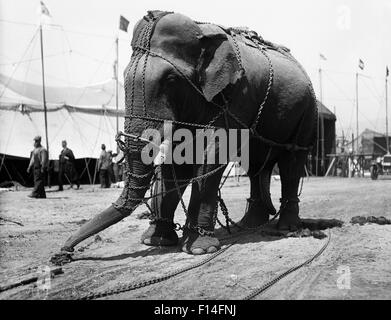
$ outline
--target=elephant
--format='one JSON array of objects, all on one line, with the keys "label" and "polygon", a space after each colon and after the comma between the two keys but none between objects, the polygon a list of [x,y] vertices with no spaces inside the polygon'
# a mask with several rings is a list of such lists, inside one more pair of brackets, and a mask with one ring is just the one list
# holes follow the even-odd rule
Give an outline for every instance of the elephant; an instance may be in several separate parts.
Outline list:
[{"label": "elephant", "polygon": [[[205,126],[211,123],[216,127],[234,129],[249,129],[249,164],[247,172],[251,188],[246,211],[240,223],[243,227],[257,227],[267,222],[276,211],[271,200],[270,189],[271,174],[274,166],[278,165],[281,178],[281,202],[277,227],[282,230],[298,230],[301,226],[298,190],[308,152],[316,140],[318,112],[316,98],[309,77],[287,48],[264,40],[254,32],[242,29],[228,28],[214,24],[197,22],[179,13],[156,11],[150,11],[134,26],[132,42],[133,54],[130,62],[124,71],[126,112],[125,123],[126,168],[127,174],[124,188],[118,200],[83,226],[65,242],[61,252],[70,253],[78,243],[128,216],[142,203],[154,173],[154,164],[144,164],[140,153],[146,142],[138,139],[146,129],[152,129],[164,136],[163,120],[171,121],[175,128],[188,128],[194,132],[196,125]],[[221,246],[214,232],[214,220],[219,184],[224,170],[220,170],[219,164],[164,164],[159,165],[159,177],[151,207],[156,216],[140,240],[146,245],[161,246],[177,245],[179,240],[175,230],[174,213],[187,186],[191,184],[192,188],[186,223],[181,241],[182,250],[191,254],[203,254],[216,252]]]}]

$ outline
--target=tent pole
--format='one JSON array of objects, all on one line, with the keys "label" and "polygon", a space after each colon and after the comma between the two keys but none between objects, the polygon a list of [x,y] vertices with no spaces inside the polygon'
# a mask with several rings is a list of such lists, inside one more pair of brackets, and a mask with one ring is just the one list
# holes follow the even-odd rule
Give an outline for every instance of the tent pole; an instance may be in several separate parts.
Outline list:
[{"label": "tent pole", "polygon": [[354,155],[355,151],[355,145],[354,147],[355,142],[354,139],[355,141],[354,134],[353,132],[352,135],[352,152]]},{"label": "tent pole", "polygon": [[386,115],[386,145],[387,153],[391,152],[390,151],[388,131],[388,69],[387,67],[387,71],[385,79],[385,97]]},{"label": "tent pole", "polygon": [[[46,102],[45,85],[44,64],[43,44],[43,40],[42,23],[40,25],[40,38],[41,58],[42,78],[43,97],[44,115],[45,125],[45,129],[46,147],[48,155],[48,162],[50,162],[49,149],[48,131],[47,120],[47,109]],[[48,169],[48,184],[50,188],[50,172]]]},{"label": "tent pole", "polygon": [[356,147],[356,151],[358,155],[359,149],[359,128],[358,117],[359,119],[358,112],[359,108],[358,95],[358,86],[359,74],[360,73],[356,72],[356,140],[357,138]]},{"label": "tent pole", "polygon": [[119,59],[119,40],[117,35],[116,42],[116,60],[115,67],[116,85],[116,133],[120,132],[119,131],[119,126],[118,109],[118,98],[119,90],[118,79],[119,63],[118,65]]},{"label": "tent pole", "polygon": [[319,150],[319,137],[320,115],[320,108],[318,108],[317,121],[317,134],[316,149],[315,166],[315,176],[318,176],[318,168]]},{"label": "tent pole", "polygon": [[[324,142],[324,122],[323,115],[324,114],[320,113],[320,141],[321,147],[320,145],[321,151],[321,174],[323,174],[325,173],[324,168],[325,170],[325,161]],[[323,105],[323,95],[322,76],[322,70],[323,69],[319,68],[319,72],[320,98],[321,105]]]}]

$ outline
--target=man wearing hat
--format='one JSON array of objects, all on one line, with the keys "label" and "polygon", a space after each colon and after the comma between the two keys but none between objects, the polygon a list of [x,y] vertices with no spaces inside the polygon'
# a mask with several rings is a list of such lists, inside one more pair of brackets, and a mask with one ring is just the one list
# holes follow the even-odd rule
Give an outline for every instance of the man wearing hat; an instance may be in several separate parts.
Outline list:
[{"label": "man wearing hat", "polygon": [[110,173],[109,168],[111,165],[112,161],[110,155],[106,150],[106,148],[105,144],[102,144],[101,147],[102,150],[97,164],[97,169],[99,172],[100,178],[101,188],[110,188],[111,185],[109,173]]},{"label": "man wearing hat", "polygon": [[35,198],[46,198],[46,195],[44,187],[45,185],[45,178],[47,170],[48,164],[48,155],[47,151],[41,144],[41,137],[37,135],[34,139],[34,149],[31,153],[31,157],[29,165],[26,172],[30,173],[31,169],[33,169],[34,181],[34,188],[32,192],[28,197]]},{"label": "man wearing hat", "polygon": [[58,176],[59,183],[59,187],[58,191],[63,191],[63,181],[64,175],[68,181],[71,185],[76,184],[78,190],[80,186],[79,178],[75,166],[75,158],[72,150],[67,147],[67,142],[63,139],[62,144],[63,148],[59,156],[59,178]]}]

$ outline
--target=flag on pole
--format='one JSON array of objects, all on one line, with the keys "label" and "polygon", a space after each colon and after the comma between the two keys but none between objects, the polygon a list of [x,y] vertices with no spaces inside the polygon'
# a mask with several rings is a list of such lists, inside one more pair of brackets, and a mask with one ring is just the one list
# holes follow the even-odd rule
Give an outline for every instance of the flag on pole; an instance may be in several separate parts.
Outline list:
[{"label": "flag on pole", "polygon": [[386,77],[390,76],[389,75],[389,69],[387,65],[386,67]]},{"label": "flag on pole", "polygon": [[49,12],[49,11],[45,5],[42,1],[40,1],[41,7],[41,14],[45,15],[49,17],[51,17],[50,13]]},{"label": "flag on pole", "polygon": [[322,60],[326,61],[327,59],[321,52],[319,55]]},{"label": "flag on pole", "polygon": [[121,14],[120,16],[120,20],[119,29],[125,31],[123,32],[127,32],[128,30],[129,21],[124,17]]},{"label": "flag on pole", "polygon": [[363,61],[360,59],[359,60],[359,68],[362,70],[364,70],[365,65]]}]

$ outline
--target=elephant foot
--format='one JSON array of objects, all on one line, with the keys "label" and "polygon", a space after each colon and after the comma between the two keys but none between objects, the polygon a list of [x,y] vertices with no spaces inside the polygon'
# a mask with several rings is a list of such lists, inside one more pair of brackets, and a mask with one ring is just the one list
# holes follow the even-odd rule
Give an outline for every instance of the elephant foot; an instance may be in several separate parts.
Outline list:
[{"label": "elephant foot", "polygon": [[181,241],[182,251],[191,254],[198,255],[210,253],[214,253],[220,249],[220,245],[219,241],[215,236],[213,232],[207,231],[201,228],[185,228],[183,232],[183,236]]},{"label": "elephant foot", "polygon": [[176,228],[172,222],[164,221],[157,220],[152,222],[147,230],[143,234],[141,237],[141,243],[151,246],[174,246],[178,244],[178,236],[174,229]]},{"label": "elephant foot", "polygon": [[253,228],[258,227],[268,222],[269,220],[269,213],[265,207],[263,205],[260,199],[247,199],[247,203],[248,203],[246,211],[244,216],[239,223],[240,226],[244,228]]},{"label": "elephant foot", "polygon": [[298,202],[294,201],[295,202],[288,202],[284,204],[282,204],[282,207],[280,211],[280,216],[279,220],[277,224],[277,229],[281,231],[296,231],[300,229],[301,229],[302,225],[301,219],[299,217],[299,209]]},{"label": "elephant foot", "polygon": [[63,247],[60,252],[53,255],[50,260],[51,263],[58,266],[61,266],[65,264],[69,263],[73,261],[73,257],[72,257],[74,249],[72,248]]}]

